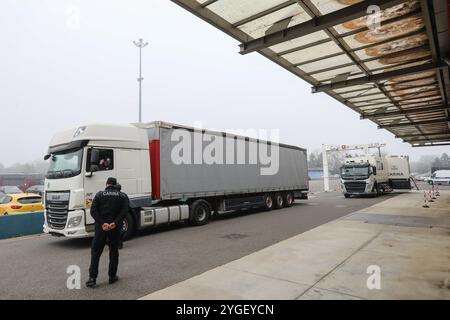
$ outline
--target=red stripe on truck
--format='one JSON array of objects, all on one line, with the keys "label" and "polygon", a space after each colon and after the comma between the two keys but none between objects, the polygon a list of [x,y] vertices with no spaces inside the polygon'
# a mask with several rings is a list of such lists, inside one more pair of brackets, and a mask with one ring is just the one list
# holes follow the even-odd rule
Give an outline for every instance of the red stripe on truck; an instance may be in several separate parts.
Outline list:
[{"label": "red stripe on truck", "polygon": [[160,141],[158,140],[153,140],[149,142],[150,164],[151,168],[152,190],[152,196],[153,200],[160,199]]}]

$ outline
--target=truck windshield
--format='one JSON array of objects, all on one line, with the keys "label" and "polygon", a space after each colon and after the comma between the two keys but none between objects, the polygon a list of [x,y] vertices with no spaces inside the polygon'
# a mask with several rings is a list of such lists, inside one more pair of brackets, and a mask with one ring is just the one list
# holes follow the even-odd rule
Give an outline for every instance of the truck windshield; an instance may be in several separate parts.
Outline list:
[{"label": "truck windshield", "polygon": [[341,177],[343,178],[362,177],[368,177],[369,175],[369,166],[345,166],[341,168]]},{"label": "truck windshield", "polygon": [[73,150],[74,149],[60,152],[51,155],[50,162],[47,174],[47,179],[58,179],[72,177],[77,175],[81,173],[81,167],[82,161],[83,149],[79,149]]}]

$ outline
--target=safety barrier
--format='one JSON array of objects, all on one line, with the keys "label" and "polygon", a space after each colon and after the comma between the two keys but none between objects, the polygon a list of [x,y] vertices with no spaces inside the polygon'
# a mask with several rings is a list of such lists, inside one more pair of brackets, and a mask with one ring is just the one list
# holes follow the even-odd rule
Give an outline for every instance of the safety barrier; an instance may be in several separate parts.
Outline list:
[{"label": "safety barrier", "polygon": [[432,186],[428,192],[424,191],[424,201],[422,207],[424,208],[428,208],[430,207],[429,203],[431,203],[435,201],[440,195],[439,190],[437,186],[432,185]]},{"label": "safety barrier", "polygon": [[44,216],[44,212],[35,212],[31,213],[26,213],[20,214],[6,215],[0,216],[0,239],[2,239],[20,236],[35,234],[43,232]]}]

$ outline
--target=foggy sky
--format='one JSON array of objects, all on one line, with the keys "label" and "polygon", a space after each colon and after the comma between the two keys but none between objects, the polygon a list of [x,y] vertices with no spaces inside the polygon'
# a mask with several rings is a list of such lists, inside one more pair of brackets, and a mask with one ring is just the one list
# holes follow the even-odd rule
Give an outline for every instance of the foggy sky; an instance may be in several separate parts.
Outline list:
[{"label": "foggy sky", "polygon": [[420,155],[450,152],[450,147],[412,148],[386,131],[377,129],[375,124],[367,120],[359,120],[358,114],[324,94],[311,94],[310,85],[255,52],[241,57],[236,41],[168,0],[2,0],[0,6],[0,96],[2,144],[0,162],[6,165],[40,159],[46,152],[52,134],[61,129],[91,122],[129,123],[138,121],[138,87],[138,50],[131,42],[141,37],[151,43],[144,49],[143,118],[145,122],[160,120],[189,125],[201,120],[204,127],[223,130],[232,129],[280,129],[280,142],[306,147],[311,151],[320,147],[322,143],[335,144],[348,144],[382,142],[387,144],[386,150],[394,154],[407,154],[416,160]]}]

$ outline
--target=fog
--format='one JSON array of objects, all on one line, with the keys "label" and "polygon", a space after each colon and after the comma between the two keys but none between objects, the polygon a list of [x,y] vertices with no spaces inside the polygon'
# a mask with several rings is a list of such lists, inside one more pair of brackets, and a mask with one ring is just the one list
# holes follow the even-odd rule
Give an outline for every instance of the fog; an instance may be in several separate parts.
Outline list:
[{"label": "fog", "polygon": [[407,154],[416,159],[423,155],[450,152],[450,147],[433,147],[413,148],[397,139],[389,132],[377,129],[375,124],[367,120],[360,120],[358,114],[324,94],[311,94],[310,85],[255,52],[242,57],[238,52],[238,42],[168,0],[82,0],[78,1],[52,0],[2,0],[0,14],[0,37],[2,45],[0,52],[0,95],[2,144],[0,162],[7,166],[17,162],[31,162],[45,155],[52,134],[63,128],[94,122],[129,123],[138,120],[138,50],[131,41],[143,38],[150,43],[143,51],[143,121],[161,120],[188,125],[200,121],[204,127],[223,130],[246,129],[279,129],[280,141],[314,150],[323,144],[349,144],[379,142],[388,144],[386,150],[393,154]]}]

